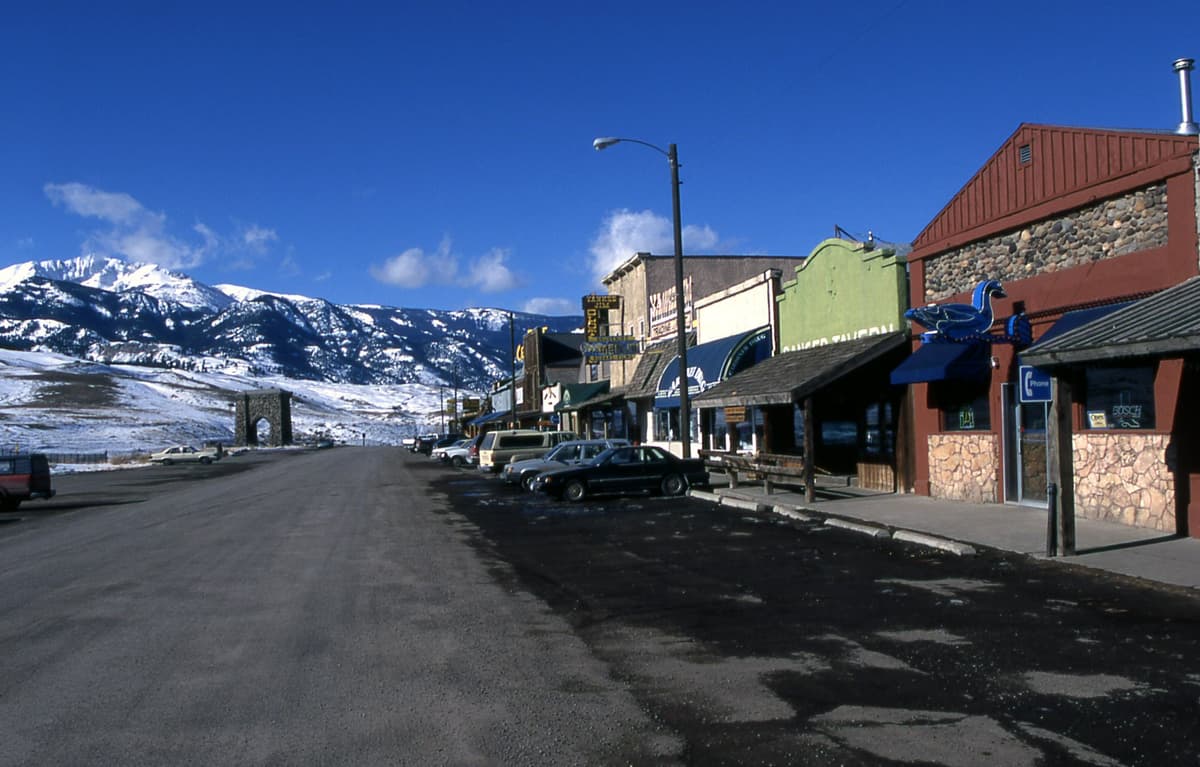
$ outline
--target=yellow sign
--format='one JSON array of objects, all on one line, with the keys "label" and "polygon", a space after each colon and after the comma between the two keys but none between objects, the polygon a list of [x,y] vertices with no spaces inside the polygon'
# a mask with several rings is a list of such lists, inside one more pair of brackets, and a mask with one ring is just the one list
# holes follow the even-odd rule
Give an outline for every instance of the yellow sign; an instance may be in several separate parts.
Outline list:
[{"label": "yellow sign", "polygon": [[585,318],[585,336],[587,341],[596,341],[601,335],[602,328],[601,313],[621,308],[621,295],[586,295],[581,299]]}]

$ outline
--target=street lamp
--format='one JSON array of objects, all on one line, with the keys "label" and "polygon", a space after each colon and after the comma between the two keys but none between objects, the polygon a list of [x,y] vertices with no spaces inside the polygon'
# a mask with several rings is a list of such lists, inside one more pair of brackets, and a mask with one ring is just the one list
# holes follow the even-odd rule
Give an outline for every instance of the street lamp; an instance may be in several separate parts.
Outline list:
[{"label": "street lamp", "polygon": [[667,150],[648,142],[637,139],[612,137],[601,137],[594,140],[593,147],[599,151],[621,142],[636,143],[650,148],[666,156],[670,165],[672,190],[676,313],[680,383],[680,423],[682,435],[682,458],[690,458],[690,399],[688,389],[687,345],[684,304],[683,259],[678,163],[676,143],[669,144]]}]

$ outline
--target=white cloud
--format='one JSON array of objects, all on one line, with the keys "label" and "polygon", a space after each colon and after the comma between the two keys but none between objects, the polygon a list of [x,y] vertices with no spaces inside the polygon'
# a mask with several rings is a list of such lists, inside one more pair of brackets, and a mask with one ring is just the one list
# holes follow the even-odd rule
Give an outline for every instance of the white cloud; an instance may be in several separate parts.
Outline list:
[{"label": "white cloud", "polygon": [[554,316],[575,315],[582,314],[582,309],[579,300],[572,300],[560,298],[537,297],[527,300],[521,310],[527,313]]},{"label": "white cloud", "polygon": [[464,270],[459,267],[459,256],[454,253],[450,239],[444,237],[435,251],[428,252],[418,247],[410,248],[386,260],[381,266],[372,265],[368,271],[374,279],[382,283],[404,288],[417,288],[429,285],[454,285],[466,288],[473,288],[485,293],[495,293],[513,289],[521,283],[506,263],[510,254],[506,249],[496,248],[471,262]]},{"label": "white cloud", "polygon": [[[599,281],[622,263],[638,252],[669,254],[674,252],[674,237],[671,219],[659,216],[649,210],[637,212],[622,209],[615,211],[609,215],[590,247],[593,276]],[[707,226],[687,225],[682,230],[684,252],[690,254],[709,251],[720,242],[716,232]]]},{"label": "white cloud", "polygon": [[76,182],[62,184],[46,183],[43,188],[46,195],[52,202],[78,215],[103,220],[110,228],[90,232],[82,246],[82,252],[119,256],[134,262],[157,264],[168,268],[183,269],[197,266],[219,246],[219,237],[205,225],[197,223],[193,228],[204,242],[198,245],[186,242],[167,233],[165,214],[148,210],[129,194],[104,191]]},{"label": "white cloud", "polygon": [[257,225],[251,225],[244,228],[241,234],[242,243],[251,250],[257,253],[265,253],[269,244],[278,240],[278,236],[275,230]]},{"label": "white cloud", "polygon": [[114,224],[123,224],[134,223],[136,219],[157,215],[145,210],[141,204],[128,194],[105,192],[77,182],[70,182],[65,184],[48,183],[44,185],[44,192],[54,203],[62,205],[76,214],[87,217],[96,217]]},{"label": "white cloud", "polygon": [[518,286],[519,282],[517,278],[504,262],[508,257],[508,251],[498,248],[492,250],[472,263],[463,281],[465,287],[475,287],[485,293],[496,293],[510,290]]}]

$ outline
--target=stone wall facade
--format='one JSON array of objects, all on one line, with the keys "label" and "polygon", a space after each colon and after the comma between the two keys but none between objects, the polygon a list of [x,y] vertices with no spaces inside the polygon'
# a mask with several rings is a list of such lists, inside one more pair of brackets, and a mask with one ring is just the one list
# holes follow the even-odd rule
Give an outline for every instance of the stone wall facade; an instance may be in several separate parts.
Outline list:
[{"label": "stone wall facade", "polygon": [[1169,435],[1104,431],[1073,434],[1076,516],[1103,520],[1159,530],[1170,533],[1176,532],[1175,504],[1175,482],[1167,466],[1166,453]]},{"label": "stone wall facade", "polygon": [[291,411],[291,392],[272,389],[243,392],[237,395],[234,401],[235,409],[235,444],[241,446],[258,444],[257,424],[262,420],[266,420],[270,427],[268,442],[269,446],[276,447],[291,444],[293,439],[293,433]]},{"label": "stone wall facade", "polygon": [[925,267],[925,298],[927,302],[937,302],[955,294],[971,291],[981,280],[997,279],[1005,283],[1167,245],[1167,197],[1165,184],[1149,186],[1126,195],[1108,200],[953,250],[928,260]]},{"label": "stone wall facade", "polygon": [[929,435],[930,495],[935,498],[973,503],[996,503],[1000,500],[997,479],[1000,456],[997,436],[989,432],[956,432]]}]

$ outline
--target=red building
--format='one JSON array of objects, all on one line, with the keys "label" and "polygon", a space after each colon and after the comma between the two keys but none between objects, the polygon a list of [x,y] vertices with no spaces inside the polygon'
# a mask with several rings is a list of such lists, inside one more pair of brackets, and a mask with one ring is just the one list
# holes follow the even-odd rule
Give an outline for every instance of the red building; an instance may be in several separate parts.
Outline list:
[{"label": "red building", "polygon": [[[1023,124],[915,239],[910,259],[911,306],[971,302],[974,287],[987,279],[1001,282],[1004,295],[992,298],[996,336],[1005,318],[1023,313],[1030,321],[1035,344],[1199,274],[1196,135],[1102,130]],[[909,384],[914,444],[910,492],[982,503],[1046,503],[1049,397],[1023,394],[1018,384],[1023,371],[1020,344],[975,342],[937,350],[914,343],[914,354],[894,381]],[[1177,416],[1189,355],[1097,361],[1074,369],[1075,395],[1071,410],[1075,513],[1173,532],[1185,529],[1183,478],[1171,453],[1174,434],[1182,427]]]}]

